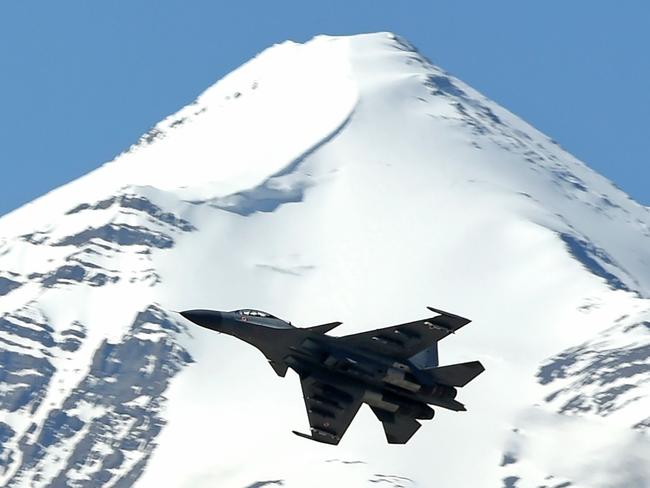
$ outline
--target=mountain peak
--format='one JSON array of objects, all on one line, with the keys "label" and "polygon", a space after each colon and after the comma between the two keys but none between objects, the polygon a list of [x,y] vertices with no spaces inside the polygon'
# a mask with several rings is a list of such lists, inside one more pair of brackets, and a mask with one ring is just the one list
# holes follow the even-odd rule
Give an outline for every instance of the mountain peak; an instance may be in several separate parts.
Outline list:
[{"label": "mountain peak", "polygon": [[[0,389],[0,483],[9,486],[73,485],[98,480],[106,484],[257,486],[271,483],[302,487],[318,471],[317,485],[375,486],[379,482],[429,487],[432,468],[438,483],[448,486],[511,484],[516,477],[531,485],[623,486],[617,471],[627,452],[650,454],[650,443],[637,433],[647,431],[647,354],[650,337],[650,213],[533,127],[427,60],[394,33],[379,33],[345,37],[320,36],[304,44],[288,42],[271,47],[207,89],[196,101],[163,120],[113,161],[0,219],[0,353],[6,366]],[[442,364],[476,356],[488,371],[467,390],[468,414],[453,416],[441,411],[434,425],[409,444],[407,457],[385,450],[381,432],[362,409],[334,458],[290,434],[305,417],[297,384],[276,382],[263,357],[206,330],[193,328],[170,310],[257,308],[304,326],[339,320],[344,334],[412,321],[430,304],[471,318],[475,324],[459,344],[450,339]],[[585,440],[609,459],[582,455]],[[644,467],[630,474],[634,479],[650,480]],[[557,443],[566,446],[561,460],[555,455]],[[473,432],[471,443],[458,432]]]}]

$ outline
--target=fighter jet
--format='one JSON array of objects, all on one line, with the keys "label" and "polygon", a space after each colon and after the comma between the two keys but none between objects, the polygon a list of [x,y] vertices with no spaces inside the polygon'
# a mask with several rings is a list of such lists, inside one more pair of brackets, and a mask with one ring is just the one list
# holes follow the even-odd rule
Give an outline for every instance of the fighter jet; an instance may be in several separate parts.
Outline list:
[{"label": "fighter jet", "polygon": [[437,342],[470,322],[465,318],[427,306],[436,316],[390,327],[339,337],[329,336],[327,333],[342,323],[334,322],[301,329],[266,312],[250,309],[225,312],[206,310],[189,310],[180,313],[183,317],[200,326],[236,337],[252,345],[261,351],[279,376],[284,377],[289,367],[299,375],[311,430],[310,435],[294,431],[296,435],[319,442],[335,445],[339,443],[362,403],[368,404],[383,426],[388,443],[405,444],[421,426],[417,419],[431,419],[435,415],[431,405],[457,411],[465,411],[464,405],[455,399],[458,387],[464,386],[485,370],[482,364],[476,361],[439,367]]}]

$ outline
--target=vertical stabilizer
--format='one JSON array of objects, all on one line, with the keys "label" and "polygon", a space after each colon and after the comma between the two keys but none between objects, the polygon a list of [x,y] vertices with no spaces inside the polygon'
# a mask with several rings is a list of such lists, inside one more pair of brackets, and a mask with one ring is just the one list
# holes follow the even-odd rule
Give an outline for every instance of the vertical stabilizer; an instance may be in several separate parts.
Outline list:
[{"label": "vertical stabilizer", "polygon": [[437,367],[439,363],[438,352],[438,344],[436,341],[433,345],[421,351],[410,358],[410,360],[417,368],[421,369],[425,369]]}]

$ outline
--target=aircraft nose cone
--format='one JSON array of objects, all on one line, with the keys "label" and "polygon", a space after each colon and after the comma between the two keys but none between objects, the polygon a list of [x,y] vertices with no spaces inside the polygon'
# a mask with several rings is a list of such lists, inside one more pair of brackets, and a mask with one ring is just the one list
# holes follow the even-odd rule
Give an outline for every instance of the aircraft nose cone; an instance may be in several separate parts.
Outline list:
[{"label": "aircraft nose cone", "polygon": [[194,323],[203,327],[214,330],[218,330],[222,322],[222,316],[221,312],[209,310],[202,310],[189,310],[180,312],[181,316]]}]

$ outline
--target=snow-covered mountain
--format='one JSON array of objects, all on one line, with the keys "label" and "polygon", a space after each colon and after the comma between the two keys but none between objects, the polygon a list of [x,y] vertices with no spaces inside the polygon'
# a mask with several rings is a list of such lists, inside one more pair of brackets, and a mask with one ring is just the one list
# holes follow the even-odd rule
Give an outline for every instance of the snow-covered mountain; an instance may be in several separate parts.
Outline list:
[{"label": "snow-covered mountain", "polygon": [[[270,48],[208,89],[196,101],[164,120],[112,162],[0,218],[0,485],[11,487],[69,486],[300,487],[361,486],[414,487],[650,487],[650,210],[638,204],[541,133],[430,62],[399,36],[382,33],[347,37],[318,37],[304,45],[288,42]],[[461,392],[466,414],[440,410],[405,447],[386,445],[380,423],[363,407],[339,447],[323,445],[292,436],[291,429],[305,430],[307,422],[297,376],[279,379],[258,352],[235,339],[194,327],[172,310],[259,308],[304,326],[341,319],[340,335],[425,317],[427,304],[474,319],[472,324],[440,344],[442,364],[480,359],[488,371]]]}]

